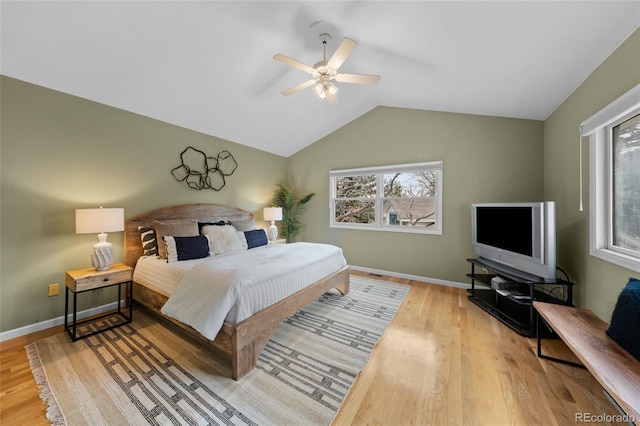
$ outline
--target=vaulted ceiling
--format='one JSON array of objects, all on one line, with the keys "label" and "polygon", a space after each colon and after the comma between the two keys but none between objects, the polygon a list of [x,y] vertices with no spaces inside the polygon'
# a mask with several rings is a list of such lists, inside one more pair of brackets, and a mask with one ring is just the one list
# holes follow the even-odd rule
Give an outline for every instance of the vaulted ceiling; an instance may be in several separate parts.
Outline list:
[{"label": "vaulted ceiling", "polygon": [[[180,1],[168,2],[148,1],[126,2],[98,1],[1,1],[1,74],[287,157],[345,125],[379,105],[541,120],[546,119],[640,24],[640,1],[488,1],[356,1]],[[308,79],[309,75],[272,59],[278,52],[310,65],[322,59],[321,33],[329,33],[328,57],[345,36],[360,44],[339,71],[382,75],[378,86],[340,84],[339,103],[332,105],[317,99],[310,88],[285,98],[280,92]]]}]

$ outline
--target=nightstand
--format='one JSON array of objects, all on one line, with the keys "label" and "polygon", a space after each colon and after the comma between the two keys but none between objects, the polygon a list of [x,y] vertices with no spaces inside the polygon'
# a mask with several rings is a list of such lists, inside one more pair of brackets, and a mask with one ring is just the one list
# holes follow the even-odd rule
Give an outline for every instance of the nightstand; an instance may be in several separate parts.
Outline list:
[{"label": "nightstand", "polygon": [[[132,308],[133,292],[132,275],[133,269],[127,265],[121,264],[113,264],[110,269],[103,271],[98,271],[94,268],[90,268],[68,271],[66,275],[65,309],[64,326],[65,330],[72,340],[74,341],[132,322],[133,309]],[[113,286],[118,285],[118,292],[117,311],[112,311],[103,315],[78,322],[77,319],[77,294],[84,292]],[[76,328],[80,325],[94,322],[99,319],[116,315],[124,319],[124,321],[78,336]],[[128,306],[129,316],[125,315],[121,308],[121,299],[122,293],[121,288],[123,284],[128,286],[128,292],[126,302]],[[69,292],[73,293],[73,303],[72,322],[68,323],[69,309]]]},{"label": "nightstand", "polygon": [[270,240],[269,239],[268,244],[286,244],[286,239],[284,238],[278,238],[274,240]]}]

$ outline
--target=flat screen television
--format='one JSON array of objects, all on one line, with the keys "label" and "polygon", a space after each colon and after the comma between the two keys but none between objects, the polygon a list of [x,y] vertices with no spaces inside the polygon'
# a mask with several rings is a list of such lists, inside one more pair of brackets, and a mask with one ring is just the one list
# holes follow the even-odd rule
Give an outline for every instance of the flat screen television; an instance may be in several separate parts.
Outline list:
[{"label": "flat screen television", "polygon": [[534,280],[539,277],[546,281],[552,281],[556,279],[556,247],[555,202],[532,202],[530,203],[482,203],[472,204],[472,244],[477,256],[489,264],[527,280]]}]

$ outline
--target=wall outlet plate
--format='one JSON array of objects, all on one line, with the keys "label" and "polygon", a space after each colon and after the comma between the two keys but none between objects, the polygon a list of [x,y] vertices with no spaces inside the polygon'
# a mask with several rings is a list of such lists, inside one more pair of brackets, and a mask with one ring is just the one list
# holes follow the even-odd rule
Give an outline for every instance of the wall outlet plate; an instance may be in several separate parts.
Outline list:
[{"label": "wall outlet plate", "polygon": [[49,297],[58,295],[59,293],[59,284],[55,283],[56,284],[50,284],[48,287],[48,295]]}]

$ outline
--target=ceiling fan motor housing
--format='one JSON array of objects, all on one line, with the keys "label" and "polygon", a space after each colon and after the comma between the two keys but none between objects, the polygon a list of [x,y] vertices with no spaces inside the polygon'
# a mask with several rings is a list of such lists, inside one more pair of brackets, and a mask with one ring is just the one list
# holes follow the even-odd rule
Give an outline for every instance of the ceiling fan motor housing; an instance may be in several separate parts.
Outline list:
[{"label": "ceiling fan motor housing", "polygon": [[313,76],[317,79],[327,81],[331,80],[336,77],[337,71],[326,64],[329,63],[325,60],[317,62],[312,66],[316,71]]}]

